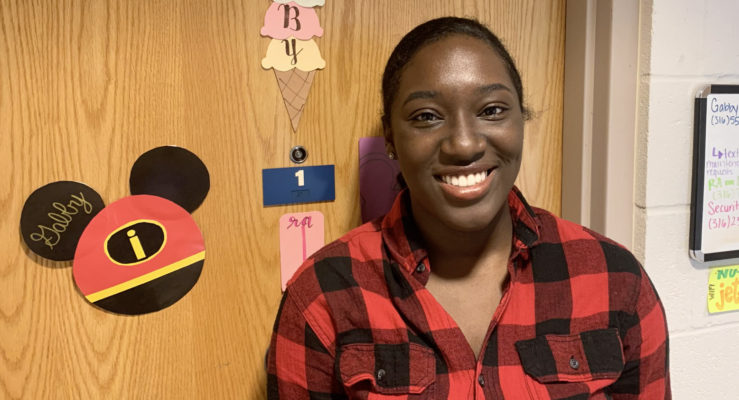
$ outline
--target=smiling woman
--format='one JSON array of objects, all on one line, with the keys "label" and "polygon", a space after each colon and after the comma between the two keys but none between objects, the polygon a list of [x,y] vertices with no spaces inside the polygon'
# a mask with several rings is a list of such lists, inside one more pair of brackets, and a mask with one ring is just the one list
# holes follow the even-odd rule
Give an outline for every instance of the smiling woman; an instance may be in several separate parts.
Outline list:
[{"label": "smiling woman", "polygon": [[324,398],[513,399],[647,399],[670,398],[666,328],[663,307],[642,267],[627,250],[603,236],[529,205],[514,185],[522,161],[523,127],[528,114],[524,106],[521,78],[510,56],[497,37],[475,20],[442,17],[419,25],[400,41],[387,63],[383,79],[385,141],[389,153],[398,160],[407,189],[400,193],[388,215],[355,229],[310,257],[287,286],[275,325],[268,360],[268,392],[271,399]]}]

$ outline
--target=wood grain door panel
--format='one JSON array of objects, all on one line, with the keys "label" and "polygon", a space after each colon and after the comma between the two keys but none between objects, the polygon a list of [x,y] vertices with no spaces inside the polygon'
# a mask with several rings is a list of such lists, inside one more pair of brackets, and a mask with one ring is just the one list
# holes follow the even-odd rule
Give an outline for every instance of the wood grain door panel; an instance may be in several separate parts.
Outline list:
[{"label": "wood grain door panel", "polygon": [[[564,1],[504,0],[445,0],[371,1],[329,0],[316,12],[326,33],[316,41],[328,66],[317,73],[297,133],[293,133],[273,73],[259,66],[270,40],[259,34],[269,2],[249,0],[197,1],[172,0],[28,1],[0,0],[0,174],[2,212],[0,231],[0,339],[0,398],[265,398],[264,356],[280,297],[278,221],[284,212],[321,211],[326,217],[326,242],[336,238],[360,222],[358,187],[358,138],[380,135],[380,81],[384,63],[396,42],[412,27],[429,18],[446,15],[473,16],[488,24],[506,42],[522,73],[528,105],[536,115],[526,126],[524,162],[518,183],[533,204],[560,213],[562,95],[564,40]],[[19,236],[18,223],[23,202],[33,190],[54,180],[76,180],[95,188],[107,204],[128,195],[128,175],[135,158],[153,147],[172,144],[184,147],[199,155],[211,171],[211,192],[193,216],[205,236],[207,256],[199,283],[182,300],[161,312],[136,317],[116,316],[89,305],[74,286],[70,263],[51,263],[26,252]],[[261,169],[291,166],[287,152],[295,145],[304,145],[310,155],[305,165],[336,164],[336,202],[262,208]]]}]

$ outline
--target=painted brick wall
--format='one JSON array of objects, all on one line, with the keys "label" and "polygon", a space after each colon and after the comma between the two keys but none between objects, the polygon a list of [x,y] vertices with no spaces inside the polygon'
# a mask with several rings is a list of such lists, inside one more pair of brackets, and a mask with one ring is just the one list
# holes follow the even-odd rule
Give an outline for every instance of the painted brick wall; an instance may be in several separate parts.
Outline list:
[{"label": "painted brick wall", "polygon": [[652,0],[641,4],[639,99],[635,199],[635,252],[642,261],[658,290],[666,309],[671,338],[671,362],[673,397],[677,399],[739,398],[739,379],[735,375],[739,364],[739,312],[709,315],[706,306],[708,270],[691,264],[688,253],[692,149],[693,100],[697,91],[709,83],[739,83],[739,0]]}]

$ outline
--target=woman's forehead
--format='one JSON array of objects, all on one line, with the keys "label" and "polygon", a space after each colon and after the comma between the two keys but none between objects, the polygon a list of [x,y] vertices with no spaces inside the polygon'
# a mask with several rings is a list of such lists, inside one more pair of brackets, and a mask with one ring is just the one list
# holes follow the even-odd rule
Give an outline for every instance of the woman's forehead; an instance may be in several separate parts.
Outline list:
[{"label": "woman's forehead", "polygon": [[400,75],[398,93],[410,90],[416,90],[420,87],[430,88],[435,87],[443,87],[444,85],[461,86],[471,85],[475,86],[497,84],[501,84],[512,90],[514,85],[502,59],[494,49],[486,42],[477,38],[460,35],[454,35],[439,40],[422,47],[408,62]]}]

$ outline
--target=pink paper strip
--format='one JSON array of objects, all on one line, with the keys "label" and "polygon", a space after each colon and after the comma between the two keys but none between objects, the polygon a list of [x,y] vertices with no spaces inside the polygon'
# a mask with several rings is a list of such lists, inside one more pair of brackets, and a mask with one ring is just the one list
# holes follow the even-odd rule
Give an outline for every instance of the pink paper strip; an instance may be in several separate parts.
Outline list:
[{"label": "pink paper strip", "polygon": [[324,245],[324,217],[321,212],[316,211],[312,212],[283,214],[279,222],[281,267],[281,285],[283,292],[288,282],[295,272],[307,258]]}]

